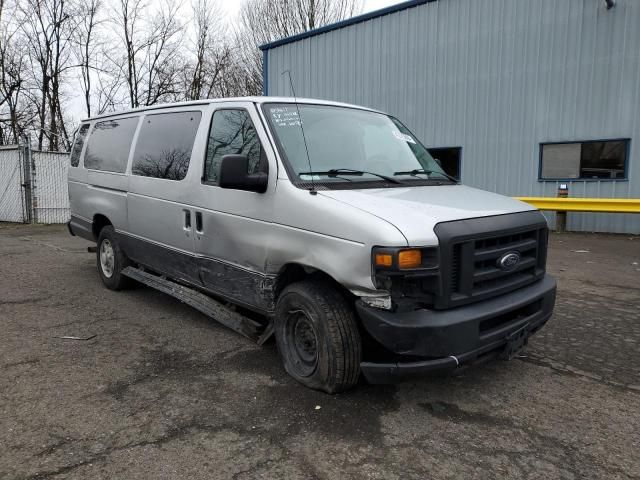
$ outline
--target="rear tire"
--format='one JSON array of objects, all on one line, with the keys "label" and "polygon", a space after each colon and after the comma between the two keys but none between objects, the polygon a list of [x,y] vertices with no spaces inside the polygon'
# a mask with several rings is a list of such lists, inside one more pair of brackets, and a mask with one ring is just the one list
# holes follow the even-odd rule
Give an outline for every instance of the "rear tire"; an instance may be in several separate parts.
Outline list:
[{"label": "rear tire", "polygon": [[310,388],[323,391],[331,394],[347,390],[356,385],[360,373],[361,341],[354,313],[346,299],[337,289],[327,282],[317,282],[305,280],[286,287],[280,296],[276,305],[275,334],[277,345],[286,371],[297,381]]},{"label": "rear tire", "polygon": [[122,270],[132,264],[122,250],[116,237],[114,228],[110,225],[102,228],[99,235],[97,245],[97,265],[100,276],[105,286],[112,290],[119,290],[128,288],[133,284],[133,280],[123,275]]}]

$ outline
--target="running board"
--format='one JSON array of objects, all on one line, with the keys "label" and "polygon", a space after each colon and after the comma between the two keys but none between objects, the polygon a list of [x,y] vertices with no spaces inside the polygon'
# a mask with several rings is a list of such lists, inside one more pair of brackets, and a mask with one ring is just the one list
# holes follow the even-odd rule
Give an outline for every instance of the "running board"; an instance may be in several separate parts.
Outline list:
[{"label": "running board", "polygon": [[259,344],[263,344],[270,335],[270,323],[267,327],[249,318],[242,315],[210,297],[196,290],[134,267],[128,267],[121,271],[126,276],[139,282],[171,296],[190,306],[227,327]]}]

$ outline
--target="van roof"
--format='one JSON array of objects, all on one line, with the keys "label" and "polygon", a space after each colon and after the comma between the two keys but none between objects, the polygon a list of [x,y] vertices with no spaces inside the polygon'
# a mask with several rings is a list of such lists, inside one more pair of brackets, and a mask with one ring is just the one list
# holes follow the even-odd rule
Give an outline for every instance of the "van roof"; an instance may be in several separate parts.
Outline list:
[{"label": "van roof", "polygon": [[375,112],[384,113],[377,110],[361,106],[350,104],[317,99],[299,98],[297,100],[292,97],[260,96],[249,96],[245,97],[237,97],[213,99],[209,99],[190,101],[159,104],[114,112],[106,113],[81,120],[82,122],[134,113],[140,113],[148,111],[178,107],[197,105],[205,105],[217,103],[234,102],[249,102],[257,104],[272,103],[290,103],[309,104],[339,106],[353,108]]}]

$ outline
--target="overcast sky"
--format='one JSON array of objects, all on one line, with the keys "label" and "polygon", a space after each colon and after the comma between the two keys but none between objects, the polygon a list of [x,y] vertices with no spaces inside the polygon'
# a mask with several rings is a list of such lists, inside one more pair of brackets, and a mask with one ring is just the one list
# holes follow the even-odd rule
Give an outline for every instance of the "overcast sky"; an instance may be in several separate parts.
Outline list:
[{"label": "overcast sky", "polygon": [[[364,0],[363,5],[363,13],[383,8],[390,5],[400,3],[405,0]],[[235,0],[225,0],[221,2],[221,3],[227,11],[228,14],[233,18],[239,9],[242,2]]]},{"label": "overcast sky", "polygon": [[[85,117],[84,100],[81,95],[74,92],[66,92],[69,99],[66,109],[68,114],[70,114],[72,121],[76,122]],[[394,4],[401,3],[406,0],[363,0],[363,13],[374,11]],[[240,8],[242,2],[238,0],[220,0],[220,5],[225,9],[230,21],[234,22]]]},{"label": "overcast sky", "polygon": [[400,3],[405,0],[365,0],[364,5],[364,11],[366,12],[375,10],[383,8],[390,5]]}]

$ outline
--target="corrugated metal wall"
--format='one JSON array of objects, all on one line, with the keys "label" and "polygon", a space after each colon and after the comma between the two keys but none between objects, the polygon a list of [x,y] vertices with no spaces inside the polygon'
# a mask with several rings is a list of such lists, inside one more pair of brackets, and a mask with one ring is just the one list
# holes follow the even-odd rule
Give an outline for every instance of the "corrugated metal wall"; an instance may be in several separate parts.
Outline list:
[{"label": "corrugated metal wall", "polygon": [[[509,195],[555,196],[558,182],[538,182],[539,144],[544,142],[620,138],[631,138],[627,181],[570,181],[570,197],[640,197],[640,0],[618,0],[616,7],[608,11],[603,0],[439,0],[277,47],[268,50],[268,95],[291,95],[287,77],[280,74],[289,68],[298,96],[343,101],[378,108],[398,116],[429,147],[462,146],[462,183]],[[574,230],[640,233],[640,215],[569,213],[569,228]]]}]

